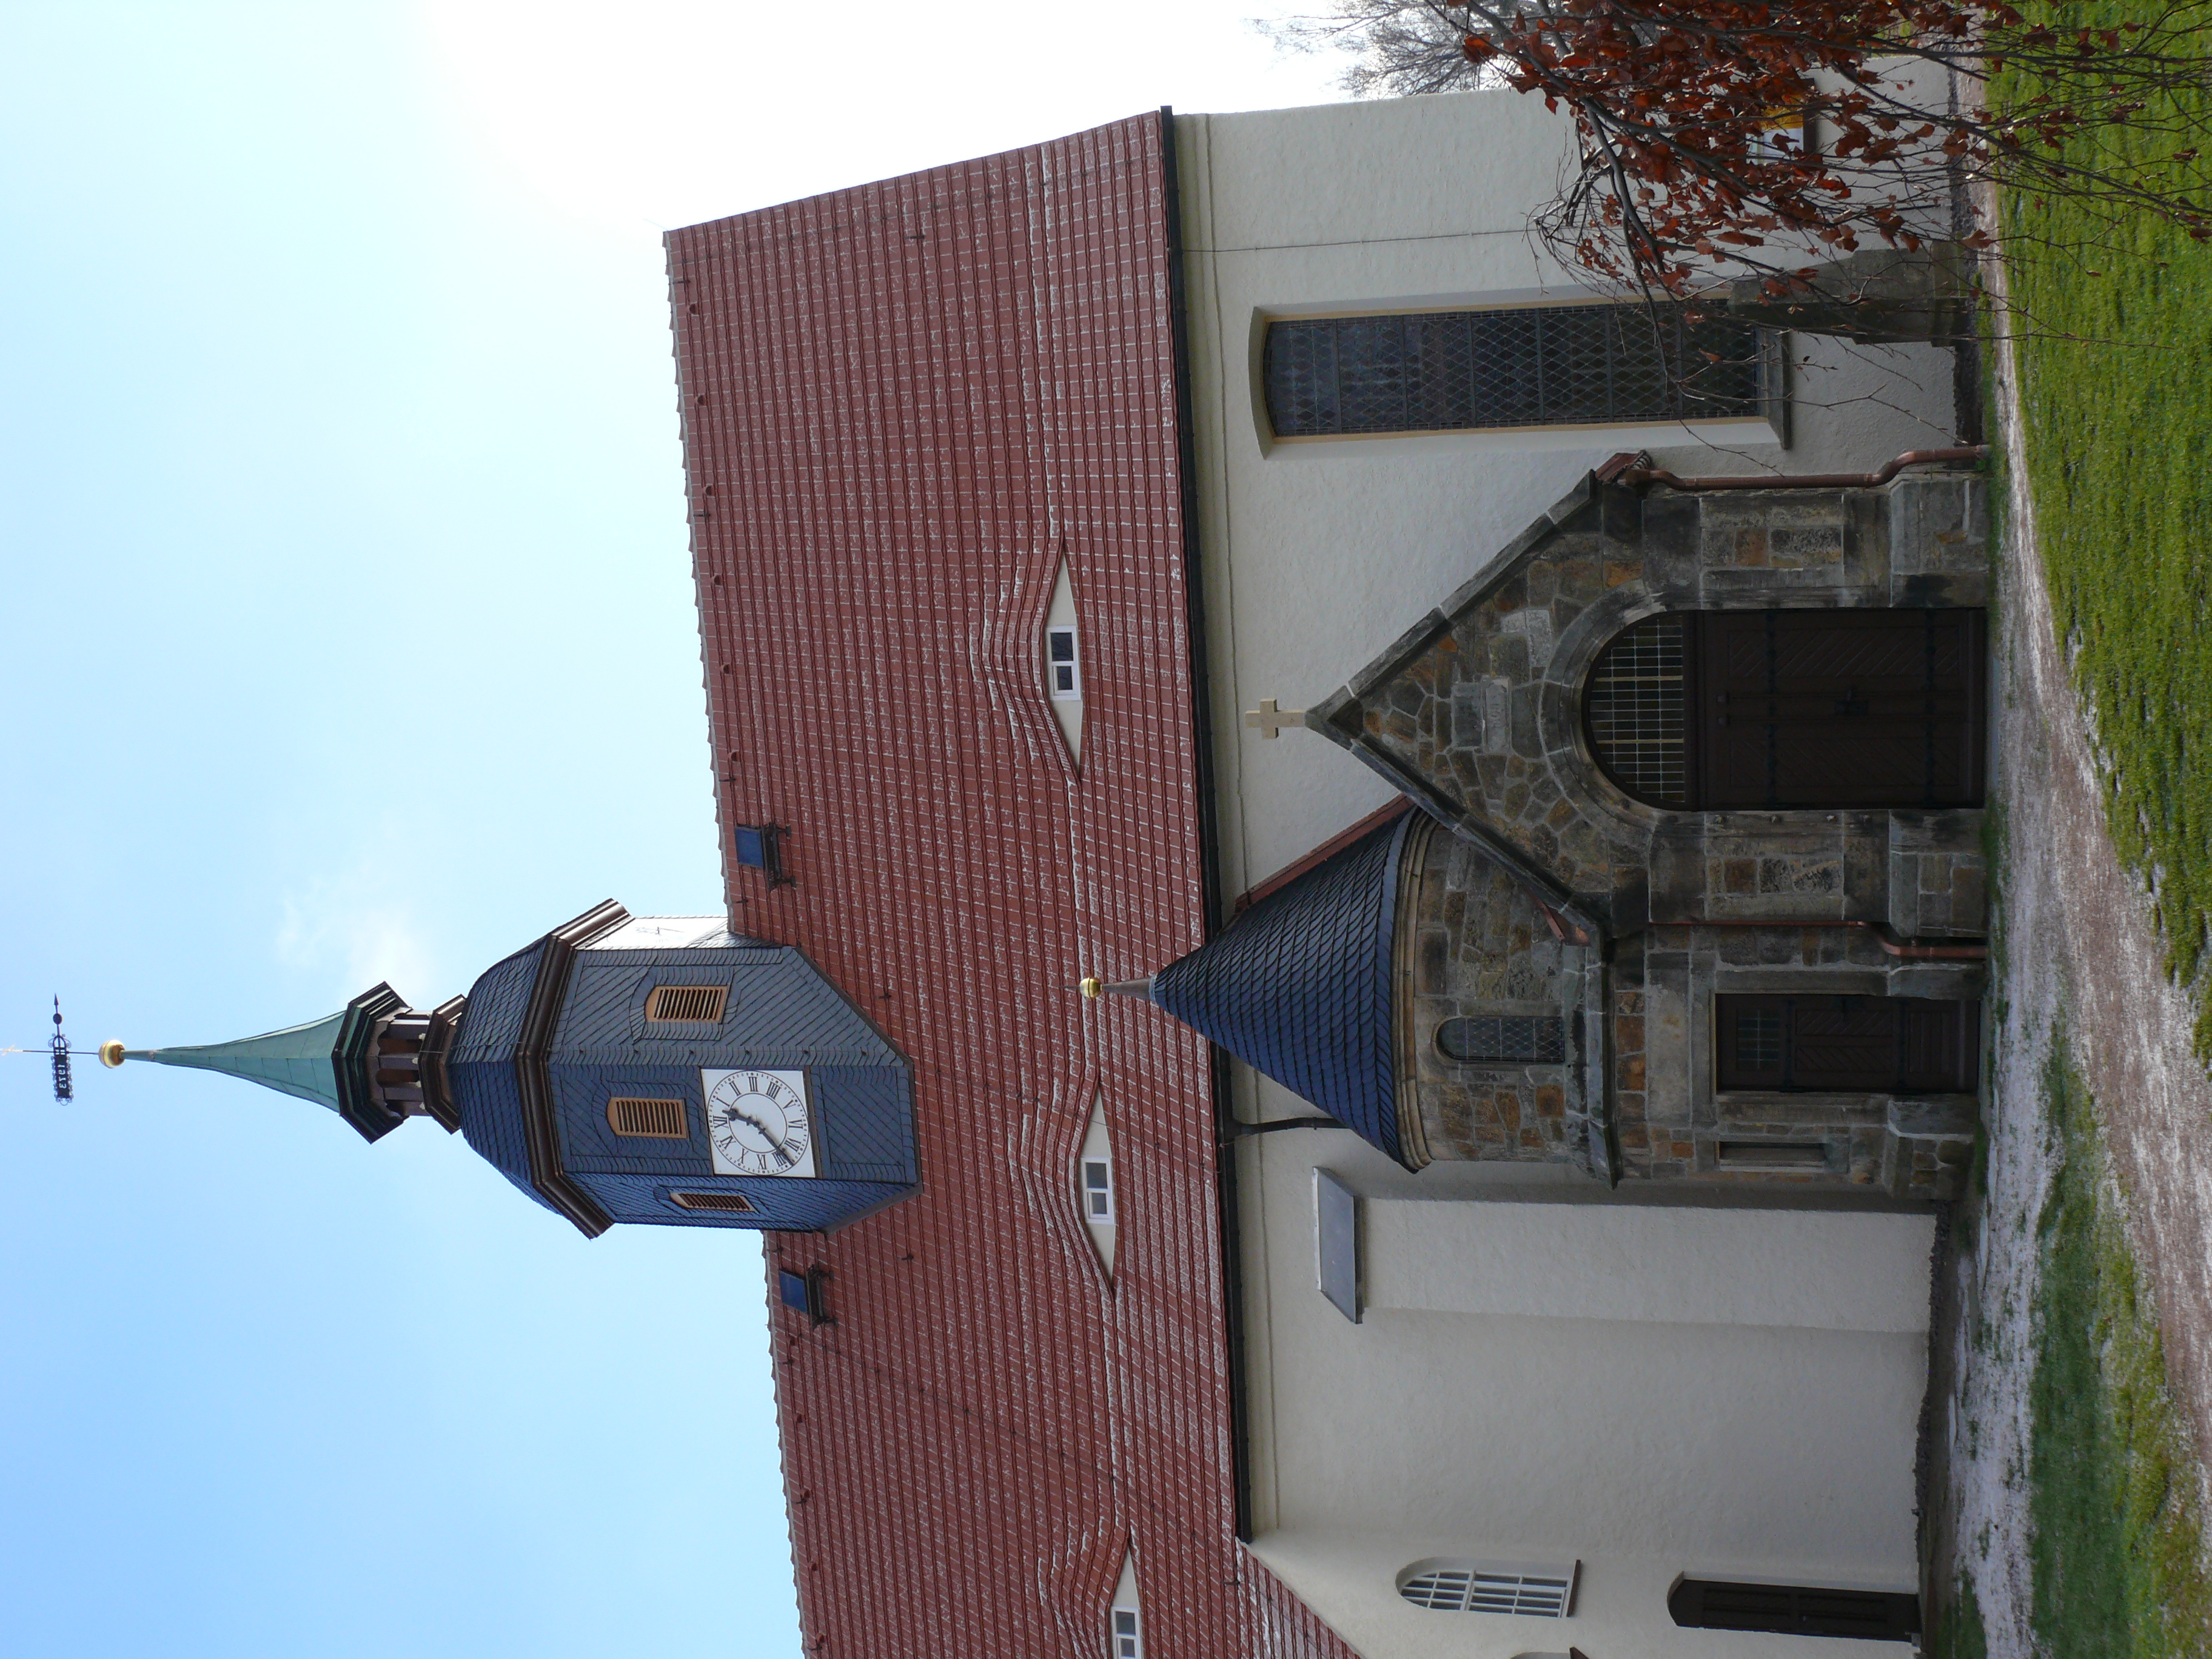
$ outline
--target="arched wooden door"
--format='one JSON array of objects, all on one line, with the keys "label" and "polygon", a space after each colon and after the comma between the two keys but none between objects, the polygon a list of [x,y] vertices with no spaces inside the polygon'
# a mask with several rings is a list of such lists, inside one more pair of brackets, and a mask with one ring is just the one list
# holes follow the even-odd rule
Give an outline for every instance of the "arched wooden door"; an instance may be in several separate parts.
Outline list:
[{"label": "arched wooden door", "polygon": [[1661,614],[1632,626],[1601,652],[1585,690],[1585,714],[1593,749],[1606,772],[1628,793],[1653,805],[1694,810],[1942,808],[1978,806],[1983,799],[1986,716],[1985,612],[1977,609],[1820,609]]}]

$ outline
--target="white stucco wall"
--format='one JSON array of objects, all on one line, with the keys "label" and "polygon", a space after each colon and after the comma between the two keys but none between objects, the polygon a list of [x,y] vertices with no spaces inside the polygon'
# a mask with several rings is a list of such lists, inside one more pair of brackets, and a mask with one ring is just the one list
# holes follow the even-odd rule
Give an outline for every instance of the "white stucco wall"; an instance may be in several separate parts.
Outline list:
[{"label": "white stucco wall", "polygon": [[[1339,1632],[1375,1658],[1629,1651],[1660,1659],[1899,1651],[1877,1645],[1674,1630],[1665,1611],[1666,1591],[1679,1574],[1899,1590],[1916,1585],[1913,1452],[1925,1367],[1930,1215],[1884,1210],[1778,1210],[1632,1192],[1595,1204],[1565,1170],[1462,1166],[1407,1175],[1346,1131],[1288,1130],[1247,1140],[1238,1151],[1245,1271],[1249,1443],[1259,1554]],[[1414,1609],[1395,1594],[1398,1570],[1427,1556],[1583,1564],[1577,1613],[1565,1623]],[[1358,1325],[1325,1300],[1316,1285],[1311,1187],[1316,1166],[1328,1168],[1361,1195],[1365,1297]],[[1285,1090],[1242,1072],[1243,1109],[1271,1118],[1309,1114]]]},{"label": "white stucco wall", "polygon": [[1670,1208],[1514,1201],[1502,1194],[1480,1203],[1425,1192],[1414,1197],[1375,1194],[1364,1200],[1365,1306],[1376,1312],[1458,1314],[1923,1334],[1933,1217],[1741,1209]]},{"label": "white stucco wall", "polygon": [[[1438,1165],[1412,1177],[1344,1132],[1291,1130],[1239,1144],[1256,1551],[1331,1625],[1373,1659],[1583,1651],[1676,1656],[1895,1655],[1896,1645],[1674,1630],[1664,1592],[1680,1572],[1899,1589],[1914,1585],[1911,1454],[1923,1385],[1930,1219],[1923,1214],[1780,1211],[1631,1193],[1597,1206],[1569,1201],[1565,1170]],[[1527,210],[1553,183],[1564,128],[1533,101],[1499,93],[1178,120],[1206,617],[1213,683],[1224,885],[1232,895],[1288,864],[1389,799],[1386,787],[1330,743],[1297,729],[1267,742],[1240,723],[1262,696],[1302,708],[1345,682],[1607,455],[1639,447],[1681,473],[1869,470],[1905,449],[1950,441],[1949,358],[1937,350],[1854,350],[1800,337],[1790,449],[1760,422],[1697,431],[1635,428],[1267,442],[1255,382],[1260,328],[1267,316],[1583,297],[1572,275],[1545,266],[1522,229]],[[1396,1596],[1397,1570],[1428,1555],[1583,1562],[1579,1610],[1569,1621],[1425,1612]],[[1312,1169],[1335,1170],[1364,1197],[1369,1288],[1364,1322],[1353,1326],[1315,1287]],[[1240,1067],[1237,1109],[1244,1119],[1310,1115],[1310,1107]]]},{"label": "white stucco wall", "polygon": [[[1680,1571],[1674,1557],[1585,1557],[1573,1615],[1560,1620],[1518,1616],[1438,1613],[1410,1606],[1394,1595],[1377,1600],[1364,1593],[1376,1581],[1389,1586],[1401,1565],[1434,1552],[1421,1534],[1378,1534],[1314,1529],[1278,1531],[1261,1539],[1254,1552],[1339,1633],[1368,1659],[1565,1659],[1571,1647],[1594,1659],[1908,1659],[1913,1650],[1898,1642],[1799,1638],[1674,1628],[1662,1613],[1656,1626],[1650,1617]],[[1858,1586],[1871,1589],[1910,1589],[1909,1581]]]},{"label": "white stucco wall", "polygon": [[1624,449],[1650,448],[1658,462],[1684,474],[1869,469],[1909,448],[1951,441],[1948,354],[1919,348],[1849,348],[1798,336],[1792,447],[1785,453],[1764,422],[1722,423],[1692,431],[1645,426],[1267,442],[1256,380],[1261,326],[1269,315],[1589,298],[1577,275],[1544,262],[1525,233],[1526,214],[1553,185],[1565,127],[1534,100],[1498,91],[1176,120],[1201,516],[1223,787],[1224,878],[1234,891],[1267,876],[1386,799],[1382,785],[1317,738],[1295,732],[1269,743],[1240,732],[1239,714],[1267,696],[1300,708],[1341,684],[1601,460]]}]

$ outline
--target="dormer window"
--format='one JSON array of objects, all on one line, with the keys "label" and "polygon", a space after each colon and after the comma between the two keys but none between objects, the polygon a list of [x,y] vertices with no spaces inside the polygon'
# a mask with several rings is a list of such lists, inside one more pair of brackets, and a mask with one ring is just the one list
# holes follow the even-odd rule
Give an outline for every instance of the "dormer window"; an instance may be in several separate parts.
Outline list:
[{"label": "dormer window", "polygon": [[1112,1153],[1102,1097],[1094,1097],[1092,1114],[1077,1157],[1075,1194],[1079,1212],[1109,1278],[1114,1266],[1117,1231]]},{"label": "dormer window", "polygon": [[1049,692],[1054,701],[1079,701],[1081,697],[1076,630],[1073,626],[1051,626],[1045,630]]},{"label": "dormer window", "polygon": [[1041,649],[1044,688],[1053,713],[1073,755],[1079,763],[1084,716],[1084,678],[1077,610],[1068,566],[1063,558],[1057,571],[1042,635]]},{"label": "dormer window", "polygon": [[1082,1166],[1085,1220],[1091,1223],[1111,1224],[1114,1219],[1109,1161],[1102,1158],[1085,1160]]},{"label": "dormer window", "polygon": [[1110,1659],[1143,1659],[1141,1607],[1134,1571],[1133,1555],[1125,1554],[1124,1565],[1109,1607]]}]

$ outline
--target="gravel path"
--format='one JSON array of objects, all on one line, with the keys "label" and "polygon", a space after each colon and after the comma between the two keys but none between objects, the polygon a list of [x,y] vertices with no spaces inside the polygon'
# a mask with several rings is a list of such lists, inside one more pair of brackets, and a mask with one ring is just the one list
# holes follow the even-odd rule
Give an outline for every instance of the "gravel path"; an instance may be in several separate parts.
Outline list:
[{"label": "gravel path", "polygon": [[2000,1011],[1987,1112],[1991,1138],[1989,1196],[1971,1255],[1959,1264],[1961,1308],[1952,1365],[1959,1387],[1946,1428],[1956,1546],[1976,1580],[1994,1654],[2027,1654],[2027,1385],[2033,1361],[2034,1226],[2046,1188],[2053,1149],[2042,1117],[2040,1075],[2060,1021],[2089,1090],[2124,1194],[2130,1240],[2155,1293],[2173,1389],[2195,1434],[2201,1467],[2212,1458],[2212,1081],[2190,1047],[2195,1008],[2163,974],[2163,952],[2140,881],[2121,866],[2105,829],[2096,765],[2054,625],[2028,499],[2016,356],[2008,341],[1996,349],[1998,428],[2009,482],[2000,560],[1995,779],[2007,815],[2007,862],[2000,880],[2002,947],[1990,989]]}]

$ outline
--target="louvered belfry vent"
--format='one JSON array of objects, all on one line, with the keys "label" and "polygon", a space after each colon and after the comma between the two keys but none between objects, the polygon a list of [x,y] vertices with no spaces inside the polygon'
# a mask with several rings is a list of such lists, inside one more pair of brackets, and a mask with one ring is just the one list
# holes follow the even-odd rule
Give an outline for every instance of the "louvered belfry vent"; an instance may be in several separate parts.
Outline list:
[{"label": "louvered belfry vent", "polygon": [[624,1136],[673,1139],[686,1139],[689,1133],[685,1104],[681,1099],[624,1097],[610,1098],[606,1112],[610,1125],[617,1134]]},{"label": "louvered belfry vent", "polygon": [[723,1018],[727,999],[727,987],[716,985],[663,985],[653,988],[647,1000],[646,1018],[656,1023],[719,1023]]},{"label": "louvered belfry vent", "polygon": [[669,1200],[680,1208],[695,1211],[734,1213],[751,1212],[755,1206],[741,1194],[732,1192],[678,1190],[668,1194]]},{"label": "louvered belfry vent", "polygon": [[1566,1618],[1571,1608],[1577,1566],[1554,1568],[1509,1567],[1463,1561],[1434,1561],[1419,1564],[1400,1578],[1399,1593],[1407,1601],[1432,1611],[1504,1613],[1550,1618]]}]

